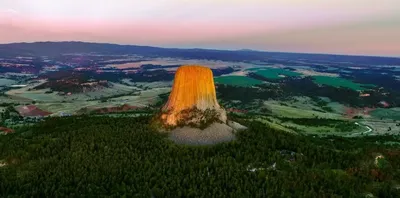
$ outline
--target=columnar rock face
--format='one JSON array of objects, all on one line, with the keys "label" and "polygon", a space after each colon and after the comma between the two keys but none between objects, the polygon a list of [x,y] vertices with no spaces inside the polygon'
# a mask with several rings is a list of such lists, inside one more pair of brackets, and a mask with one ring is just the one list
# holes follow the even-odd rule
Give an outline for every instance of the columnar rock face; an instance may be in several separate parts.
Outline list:
[{"label": "columnar rock face", "polygon": [[162,114],[161,119],[164,124],[175,126],[178,122],[185,121],[185,119],[191,119],[186,121],[193,123],[194,122],[200,122],[210,118],[205,118],[206,114],[212,117],[210,119],[216,119],[222,122],[226,122],[226,112],[220,106],[217,101],[215,88],[212,71],[209,68],[201,66],[181,66],[176,72],[172,90],[168,101],[162,109],[164,113]]}]

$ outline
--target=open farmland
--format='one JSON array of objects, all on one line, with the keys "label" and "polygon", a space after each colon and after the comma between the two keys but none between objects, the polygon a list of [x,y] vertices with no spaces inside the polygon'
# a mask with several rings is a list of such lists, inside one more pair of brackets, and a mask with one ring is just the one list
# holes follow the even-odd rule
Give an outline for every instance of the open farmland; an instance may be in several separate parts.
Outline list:
[{"label": "open farmland", "polygon": [[377,119],[388,119],[400,121],[400,108],[396,108],[384,109],[380,108],[371,112],[370,114]]},{"label": "open farmland", "polygon": [[[303,110],[313,110],[318,109],[319,111],[323,111],[321,108],[316,105],[315,100],[314,102],[311,98],[304,96],[295,96],[290,102],[284,103],[292,107],[297,108]],[[279,102],[278,100],[277,102]]]},{"label": "open farmland", "polygon": [[12,85],[16,83],[16,81],[9,79],[0,77],[0,87],[4,86],[8,86]]},{"label": "open farmland", "polygon": [[50,90],[42,90],[27,91],[21,92],[15,92],[15,95],[21,97],[29,99],[34,101],[49,102],[56,101],[60,101],[65,100],[65,97],[58,95],[55,93],[50,93],[48,94],[44,92],[48,91]]},{"label": "open farmland", "polygon": [[24,106],[19,106],[15,108],[21,116],[25,117],[30,116],[47,116],[51,114],[51,112],[45,111],[41,109],[34,105],[28,105]]},{"label": "open farmland", "polygon": [[62,101],[64,98],[62,96],[58,95],[55,93],[50,93],[48,94],[44,92],[49,91],[51,90],[49,89],[35,90],[32,88],[40,85],[46,82],[42,80],[42,81],[31,83],[24,87],[17,89],[13,89],[6,92],[6,95],[16,100],[38,101],[49,101],[47,102],[56,101]]},{"label": "open farmland", "polygon": [[15,96],[20,98],[24,98],[28,100],[31,100],[39,102],[54,102],[71,101],[76,100],[78,101],[83,100],[98,99],[102,97],[111,97],[115,95],[119,95],[128,94],[138,90],[137,88],[116,83],[110,83],[112,87],[107,87],[93,91],[89,91],[84,93],[74,93],[70,95],[61,95],[56,92],[51,92],[50,89],[43,89],[35,90],[30,88],[37,86],[37,84],[31,84],[28,86],[23,88],[10,90],[6,94],[10,96]]},{"label": "open farmland", "polygon": [[[156,103],[159,95],[162,94],[167,93],[171,91],[171,87],[168,87],[164,88],[157,88],[140,91],[140,94],[136,96],[123,96],[114,98],[107,100],[106,104],[108,103],[112,105],[113,106],[124,104],[128,104],[133,106],[144,107],[150,104],[152,104]],[[95,106],[102,106],[101,102],[100,104]]]},{"label": "open farmland", "polygon": [[116,95],[127,94],[137,91],[139,90],[135,87],[123,85],[118,83],[110,83],[111,86],[109,87],[102,88],[95,91],[91,91],[77,94],[81,98],[85,98],[87,97],[92,98],[111,97]]},{"label": "open farmland", "polygon": [[378,120],[367,120],[359,122],[371,128],[372,130],[370,134],[368,135],[386,135],[384,134],[392,135],[396,135],[400,134],[400,126],[396,126],[397,124],[397,123],[392,121]]},{"label": "open farmland", "polygon": [[130,86],[117,83],[110,83],[111,87],[106,87],[91,91],[80,93],[60,94],[57,92],[53,92],[49,89],[44,89],[36,90],[31,88],[45,82],[44,80],[38,83],[32,83],[25,87],[18,89],[13,89],[7,92],[7,97],[1,96],[8,100],[3,101],[5,102],[14,102],[22,104],[28,104],[35,101],[38,108],[44,111],[53,113],[55,115],[62,113],[73,114],[83,108],[94,108],[92,109],[107,107],[119,106],[125,104],[140,107],[144,107],[157,102],[158,96],[160,94],[165,93],[170,91],[170,82],[136,83]]},{"label": "open farmland", "polygon": [[277,79],[288,76],[301,76],[301,74],[296,72],[294,72],[287,70],[279,68],[265,68],[267,69],[262,69],[258,70],[255,72],[256,74],[264,77],[270,79]]},{"label": "open farmland", "polygon": [[299,129],[301,131],[302,131],[307,134],[327,135],[345,135],[357,133],[361,133],[366,131],[366,128],[361,126],[359,126],[354,123],[355,129],[351,131],[340,132],[335,128],[331,126],[309,126],[301,125],[290,122],[284,122],[286,123],[281,123],[282,126],[287,127]]},{"label": "open farmland", "polygon": [[343,104],[336,102],[330,102],[326,105],[329,107],[336,113],[340,114],[344,113],[346,108],[345,107]]},{"label": "open farmland", "polygon": [[339,77],[339,74],[334,73],[318,72],[313,70],[303,69],[297,69],[296,67],[296,72],[301,74],[305,76],[326,76],[335,77]]},{"label": "open farmland", "polygon": [[282,124],[279,120],[271,117],[268,117],[268,119],[266,119],[263,117],[259,117],[252,120],[263,122],[261,123],[263,123],[268,125],[273,128],[281,130],[286,132],[293,133],[297,134],[298,132],[293,131],[295,130],[290,129],[283,125]]},{"label": "open farmland", "polygon": [[41,109],[46,111],[51,112],[56,115],[60,114],[58,113],[63,113],[74,114],[74,113],[82,108],[93,106],[98,104],[98,101],[74,101],[72,102],[63,102],[43,103],[39,103],[35,106],[37,106]]},{"label": "open farmland", "polygon": [[172,87],[173,81],[156,81],[154,82],[131,82],[133,86],[139,86],[145,88],[151,88],[151,89],[155,88],[159,88]]},{"label": "open farmland", "polygon": [[294,118],[312,118],[316,117],[334,119],[342,119],[343,117],[342,115],[334,113],[325,113],[318,111],[303,109],[287,106],[281,104],[277,101],[265,101],[264,103],[265,107],[266,107],[271,110],[274,115],[279,116]]},{"label": "open farmland", "polygon": [[324,76],[314,76],[313,78],[315,83],[325,85],[336,87],[343,87],[355,90],[364,90],[369,89],[364,87],[373,87],[376,85],[372,85],[362,84],[356,83],[346,79],[336,77]]},{"label": "open farmland", "polygon": [[260,116],[257,118],[253,120],[256,120],[264,123],[274,128],[282,130],[287,132],[294,133],[299,133],[319,135],[338,135],[343,136],[351,134],[363,133],[367,130],[366,127],[361,126],[356,124],[355,123],[344,120],[337,120],[338,124],[342,124],[353,125],[354,128],[350,131],[338,131],[338,130],[335,125],[329,125],[311,126],[303,125],[294,123],[289,121],[284,122],[278,117],[264,116]]},{"label": "open farmland", "polygon": [[169,92],[171,88],[156,88],[152,89],[140,91],[140,94],[136,95],[132,95],[116,97],[108,99],[103,102],[96,100],[89,101],[83,100],[68,101],[66,102],[38,103],[37,106],[42,109],[56,114],[62,113],[66,113],[73,114],[83,108],[95,109],[107,107],[111,107],[120,106],[125,104],[138,107],[145,107],[151,104],[156,103],[158,99],[158,95]]},{"label": "open farmland", "polygon": [[3,103],[18,103],[20,104],[29,103],[32,101],[24,98],[13,97],[7,96],[0,96],[0,104]]},{"label": "open farmland", "polygon": [[326,97],[318,97],[322,100],[328,103],[327,104],[326,106],[332,109],[334,113],[341,114],[345,114],[346,110],[346,106],[338,102],[333,102],[330,98]]}]

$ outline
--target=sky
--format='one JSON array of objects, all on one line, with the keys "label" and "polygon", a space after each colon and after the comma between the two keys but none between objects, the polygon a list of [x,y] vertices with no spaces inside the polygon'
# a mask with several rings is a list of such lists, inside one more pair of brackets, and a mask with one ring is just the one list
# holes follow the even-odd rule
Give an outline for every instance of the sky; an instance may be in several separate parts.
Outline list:
[{"label": "sky", "polygon": [[392,56],[400,57],[400,0],[0,0],[0,43],[50,41],[77,41],[100,42],[167,47],[192,48],[232,49],[250,49],[268,51],[321,53]]}]

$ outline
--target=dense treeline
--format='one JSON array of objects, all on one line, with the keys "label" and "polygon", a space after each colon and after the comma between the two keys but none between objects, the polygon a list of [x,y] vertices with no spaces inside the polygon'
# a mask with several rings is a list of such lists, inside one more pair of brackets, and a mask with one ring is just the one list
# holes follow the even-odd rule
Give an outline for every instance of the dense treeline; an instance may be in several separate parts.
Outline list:
[{"label": "dense treeline", "polygon": [[284,93],[293,95],[306,96],[312,97],[319,96],[327,97],[334,101],[354,107],[376,107],[380,101],[386,101],[391,104],[394,105],[400,104],[400,97],[393,97],[398,93],[394,92],[388,95],[383,94],[376,91],[370,91],[365,93],[370,93],[370,97],[359,97],[359,92],[351,89],[343,88],[338,88],[330,86],[320,86],[314,83],[311,77],[307,77],[300,79],[288,79],[281,87]]},{"label": "dense treeline", "polygon": [[4,125],[6,120],[9,119],[11,119],[13,121],[17,121],[22,119],[22,118],[12,105],[8,105],[2,112],[0,110],[0,126]]},{"label": "dense treeline", "polygon": [[[0,168],[0,197],[100,197],[104,196],[125,197],[238,197],[361,197],[368,193],[381,197],[400,197],[400,191],[395,188],[395,181],[400,181],[400,148],[377,143],[387,141],[398,141],[397,137],[389,136],[347,139],[338,137],[316,138],[285,133],[268,127],[258,122],[248,122],[239,118],[234,118],[250,128],[237,134],[237,140],[233,142],[201,147],[177,145],[173,143],[163,134],[156,133],[149,126],[150,117],[126,118],[92,117],[73,117],[64,118],[50,118],[43,122],[32,127],[26,127],[13,134],[0,137],[0,160],[4,160],[8,164]],[[379,168],[374,165],[374,156],[379,153],[383,155],[388,163],[385,167]],[[265,168],[253,172],[248,168]]]},{"label": "dense treeline", "polygon": [[[379,106],[379,102],[384,101],[388,102],[392,106],[398,106],[400,103],[400,92],[382,90],[366,91],[365,92],[371,95],[368,97],[360,97],[359,92],[351,89],[328,86],[321,86],[314,83],[311,77],[306,77],[304,78],[288,78],[273,80],[269,80],[270,82],[274,82],[279,84],[267,84],[257,85],[257,87],[238,87],[226,85],[218,85],[217,90],[220,99],[227,101],[232,100],[239,100],[247,103],[259,99],[289,100],[295,96],[306,96],[312,98],[316,98],[316,96],[325,97],[337,102],[353,107],[375,107]],[[334,111],[331,108],[322,104],[317,104],[325,111],[330,112]]]},{"label": "dense treeline", "polygon": [[356,69],[352,70],[348,68],[345,69],[348,70],[352,72],[351,74],[347,73],[340,74],[357,82],[368,84],[374,84],[380,87],[383,87],[389,90],[394,90],[398,93],[400,92],[400,88],[398,85],[399,81],[394,77],[400,73],[392,70],[395,68],[386,69],[388,68],[382,67],[383,68],[378,67],[378,68],[366,70],[361,70],[361,71]]}]

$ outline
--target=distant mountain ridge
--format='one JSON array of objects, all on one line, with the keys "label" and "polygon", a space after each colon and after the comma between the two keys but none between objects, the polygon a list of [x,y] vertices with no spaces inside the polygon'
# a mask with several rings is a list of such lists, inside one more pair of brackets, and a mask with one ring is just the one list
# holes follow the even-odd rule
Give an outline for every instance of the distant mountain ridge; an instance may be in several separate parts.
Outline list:
[{"label": "distant mountain ridge", "polygon": [[124,45],[105,43],[96,43],[72,41],[66,42],[46,42],[20,43],[0,44],[0,57],[31,56],[46,56],[53,57],[68,53],[94,53],[114,55],[130,54],[134,54],[152,57],[172,57],[179,58],[202,59],[232,61],[252,61],[257,60],[261,61],[272,60],[279,60],[286,59],[293,60],[304,59],[323,62],[335,61],[340,62],[352,62],[365,65],[372,64],[400,65],[400,58],[388,57],[361,56],[341,55],[315,54],[280,52],[268,52],[245,49],[239,50],[227,50],[195,49],[164,48],[158,47],[131,45]]}]

